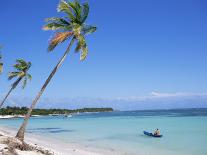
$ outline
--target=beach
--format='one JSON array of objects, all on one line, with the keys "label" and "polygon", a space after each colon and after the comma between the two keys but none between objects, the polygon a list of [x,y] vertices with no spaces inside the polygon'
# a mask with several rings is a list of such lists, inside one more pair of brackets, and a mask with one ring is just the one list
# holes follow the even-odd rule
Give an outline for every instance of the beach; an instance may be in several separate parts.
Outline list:
[{"label": "beach", "polygon": [[181,1],[155,0],[145,1],[141,0],[119,1],[66,0],[12,1],[2,0],[0,17],[3,21],[0,27],[0,155],[207,155],[207,74],[206,70],[207,66],[207,28],[207,1]]},{"label": "beach", "polygon": [[[26,139],[25,142],[30,145],[35,147],[36,149],[32,151],[22,151],[17,149],[14,151],[16,151],[18,155],[59,155],[103,155],[104,153],[99,152],[95,152],[89,151],[85,149],[84,151],[84,149],[77,146],[67,145],[63,145],[63,143],[57,143],[57,141],[51,139],[40,137],[42,136],[37,136],[32,134],[28,134]],[[12,128],[2,128],[1,126],[0,131],[0,154],[1,154],[3,149],[7,148],[9,147],[5,144],[2,144],[2,140],[7,138],[10,137],[14,137],[16,131],[11,129]],[[46,153],[41,153],[42,151]],[[2,155],[4,155],[3,153]]]}]

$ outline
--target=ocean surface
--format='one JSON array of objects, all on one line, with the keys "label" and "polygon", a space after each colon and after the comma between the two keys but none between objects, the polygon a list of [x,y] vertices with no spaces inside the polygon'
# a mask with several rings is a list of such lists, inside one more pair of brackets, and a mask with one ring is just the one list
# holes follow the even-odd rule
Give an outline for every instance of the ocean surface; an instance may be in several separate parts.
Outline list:
[{"label": "ocean surface", "polygon": [[[89,148],[94,148],[102,150],[111,150],[114,154],[133,155],[139,154],[144,155],[207,155],[207,109],[182,109],[178,110],[158,110],[136,111],[125,112],[95,113],[87,113],[71,116],[73,117],[53,116],[47,116],[32,118],[30,120],[27,132],[52,138],[52,139],[61,141],[62,143],[77,144]],[[7,127],[18,128],[23,120],[19,118],[15,119],[0,120],[0,126]],[[152,132],[157,128],[161,129],[162,138],[154,138],[143,135],[144,130]]]}]

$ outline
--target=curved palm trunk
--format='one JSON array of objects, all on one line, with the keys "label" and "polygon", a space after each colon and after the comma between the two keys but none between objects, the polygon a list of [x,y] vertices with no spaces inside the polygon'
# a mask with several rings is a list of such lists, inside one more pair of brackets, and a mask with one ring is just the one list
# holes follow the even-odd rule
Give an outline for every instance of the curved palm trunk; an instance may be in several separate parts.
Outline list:
[{"label": "curved palm trunk", "polygon": [[24,136],[27,124],[28,124],[28,121],[31,115],[32,111],[34,108],[36,104],[40,98],[44,91],[47,86],[52,78],[55,74],[64,61],[66,57],[69,52],[71,47],[74,42],[75,38],[73,38],[70,43],[66,51],[63,56],[53,70],[47,79],[39,92],[36,97],[33,101],[29,110],[28,111],[28,112],[25,117],[23,122],[17,133],[16,138],[17,138],[23,141],[24,140]]},{"label": "curved palm trunk", "polygon": [[12,90],[16,88],[17,84],[18,85],[22,78],[21,77],[17,79],[18,80],[14,82],[14,85],[13,83],[11,88],[3,100],[0,105],[0,109],[1,109],[4,103],[12,91]]},{"label": "curved palm trunk", "polygon": [[1,109],[4,103],[12,91],[13,89],[13,87],[11,87],[11,88],[3,100],[0,105],[0,109]]}]

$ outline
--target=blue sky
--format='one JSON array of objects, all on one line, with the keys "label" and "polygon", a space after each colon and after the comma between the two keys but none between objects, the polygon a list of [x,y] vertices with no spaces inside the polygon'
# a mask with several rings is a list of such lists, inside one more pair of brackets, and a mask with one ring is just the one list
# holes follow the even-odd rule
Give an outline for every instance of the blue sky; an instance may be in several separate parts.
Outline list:
[{"label": "blue sky", "polygon": [[[97,25],[99,31],[87,37],[89,49],[89,55],[85,62],[79,62],[79,56],[72,51],[69,56],[44,93],[43,98],[55,98],[56,100],[66,98],[80,98],[84,97],[96,99],[99,98],[107,99],[128,98],[144,96],[150,96],[153,92],[170,93],[175,94],[180,92],[190,94],[194,93],[199,94],[207,93],[207,63],[206,59],[207,55],[207,2],[204,0],[133,0],[124,1],[110,0],[101,1],[89,0],[91,8],[88,23]],[[31,74],[33,75],[33,80],[24,91],[19,88],[14,91],[11,97],[21,98],[27,97],[32,99],[37,93],[52,69],[64,52],[67,44],[60,45],[53,53],[47,53],[47,46],[53,32],[46,32],[40,29],[44,24],[44,19],[50,17],[60,15],[55,11],[59,0],[37,0],[33,1],[19,0],[17,1],[2,1],[0,4],[0,17],[1,21],[0,28],[0,43],[4,45],[3,53],[5,64],[5,73],[0,78],[0,94],[4,95],[8,90],[11,82],[7,82],[6,73],[12,69],[11,66],[14,62],[16,58],[23,58],[32,62]]]}]

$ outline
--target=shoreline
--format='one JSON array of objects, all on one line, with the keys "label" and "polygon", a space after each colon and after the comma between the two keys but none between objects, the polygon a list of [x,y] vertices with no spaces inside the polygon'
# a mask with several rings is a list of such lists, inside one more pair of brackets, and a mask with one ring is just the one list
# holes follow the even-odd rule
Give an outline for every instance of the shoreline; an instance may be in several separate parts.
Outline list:
[{"label": "shoreline", "polygon": [[0,115],[0,119],[6,119],[19,118],[24,118],[24,115]]},{"label": "shoreline", "polygon": [[[53,155],[103,155],[107,154],[108,155],[113,154],[112,152],[105,150],[107,151],[102,151],[94,149],[88,149],[86,146],[86,148],[76,145],[74,145],[58,141],[51,138],[41,136],[32,134],[33,133],[26,133],[25,140],[26,143],[37,148],[37,150],[42,150],[49,153]],[[2,139],[6,138],[7,137],[14,137],[16,133],[16,130],[14,129],[9,128],[5,127],[0,127],[0,151],[5,148],[7,148],[8,147],[4,144],[2,144]],[[37,151],[25,151],[17,150],[15,151],[19,154],[17,155],[46,155]],[[0,153],[1,155],[1,151]]]},{"label": "shoreline", "polygon": [[[26,116],[24,115],[0,115],[0,119],[10,119],[19,118],[23,118]],[[33,115],[30,117],[41,117],[41,115]]]}]

